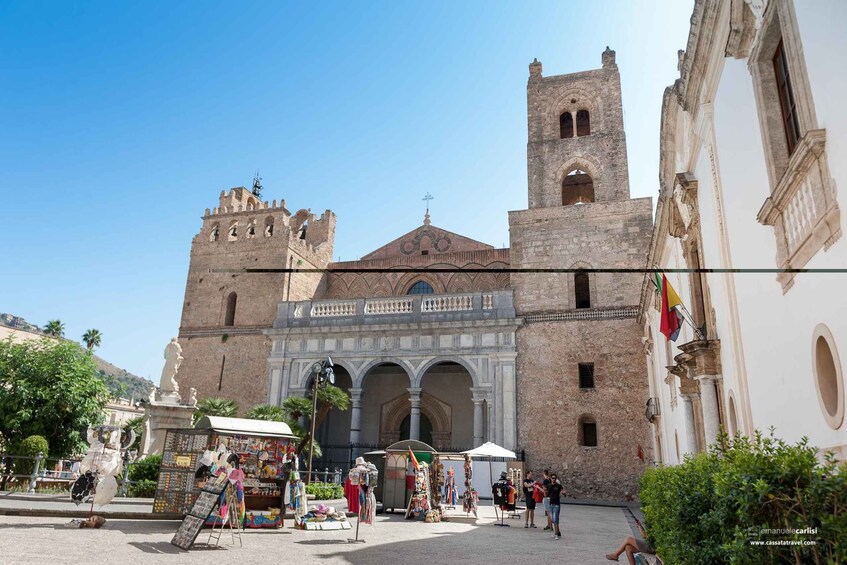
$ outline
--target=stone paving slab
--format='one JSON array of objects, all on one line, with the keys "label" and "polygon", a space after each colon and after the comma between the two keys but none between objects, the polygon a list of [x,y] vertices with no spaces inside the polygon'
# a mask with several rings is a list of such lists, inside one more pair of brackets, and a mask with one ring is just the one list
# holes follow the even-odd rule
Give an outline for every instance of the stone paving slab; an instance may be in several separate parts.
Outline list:
[{"label": "stone paving slab", "polygon": [[65,529],[66,519],[0,516],[0,564],[40,565],[51,563],[97,565],[125,564],[207,564],[211,562],[274,563],[368,564],[389,565],[395,562],[506,564],[524,565],[573,563],[592,565],[608,564],[603,555],[616,547],[630,531],[624,508],[570,505],[562,508],[563,539],[557,541],[541,529],[523,529],[523,519],[505,519],[512,527],[495,527],[493,509],[486,507],[480,508],[480,520],[466,519],[460,513],[451,521],[434,524],[404,520],[401,514],[379,515],[374,526],[362,525],[359,534],[367,543],[349,544],[346,540],[355,534],[355,529],[345,531],[304,531],[292,529],[290,521],[282,530],[247,530],[242,535],[243,547],[230,547],[227,534],[223,537],[219,548],[205,546],[209,530],[202,530],[194,549],[186,553],[169,543],[178,526],[174,521],[110,520],[99,530]]}]

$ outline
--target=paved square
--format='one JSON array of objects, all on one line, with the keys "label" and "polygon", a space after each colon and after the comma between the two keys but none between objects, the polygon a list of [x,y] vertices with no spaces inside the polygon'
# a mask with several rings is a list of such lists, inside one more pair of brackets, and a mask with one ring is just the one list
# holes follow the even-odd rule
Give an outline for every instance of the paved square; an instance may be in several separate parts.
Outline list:
[{"label": "paved square", "polygon": [[397,562],[508,564],[576,563],[587,565],[607,563],[603,555],[616,547],[630,531],[624,510],[619,508],[567,505],[562,508],[563,540],[553,540],[539,519],[539,529],[523,529],[523,519],[507,519],[510,528],[495,527],[492,508],[484,507],[477,523],[458,518],[440,524],[406,521],[399,515],[380,515],[373,526],[361,525],[360,535],[367,543],[349,544],[345,541],[355,533],[355,529],[346,531],[308,532],[292,529],[288,519],[283,530],[248,530],[243,533],[243,547],[230,547],[228,535],[221,538],[221,548],[204,548],[210,530],[202,530],[194,549],[187,553],[169,544],[179,522],[140,520],[111,520],[100,530],[66,529],[67,518],[48,518],[0,516],[0,565],[41,565],[51,563],[97,565],[127,564],[202,563],[273,563],[278,562],[336,564],[371,564],[392,565]]}]

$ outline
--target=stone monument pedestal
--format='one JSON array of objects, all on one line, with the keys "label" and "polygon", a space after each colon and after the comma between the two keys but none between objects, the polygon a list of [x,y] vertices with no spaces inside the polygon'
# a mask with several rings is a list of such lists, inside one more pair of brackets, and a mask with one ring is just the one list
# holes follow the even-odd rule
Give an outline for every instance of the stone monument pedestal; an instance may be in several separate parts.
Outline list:
[{"label": "stone monument pedestal", "polygon": [[141,446],[141,455],[162,454],[166,433],[170,429],[180,429],[191,428],[193,415],[197,406],[181,404],[180,395],[176,392],[159,392],[155,399],[145,405],[145,412],[143,420],[144,428]]}]

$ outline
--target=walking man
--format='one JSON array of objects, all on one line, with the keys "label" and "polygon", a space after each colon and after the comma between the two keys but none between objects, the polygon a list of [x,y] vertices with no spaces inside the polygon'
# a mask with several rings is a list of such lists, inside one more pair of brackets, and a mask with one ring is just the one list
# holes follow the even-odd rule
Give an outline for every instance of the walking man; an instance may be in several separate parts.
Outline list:
[{"label": "walking man", "polygon": [[523,482],[523,490],[526,504],[525,523],[525,528],[536,528],[534,521],[534,515],[536,504],[535,500],[533,497],[535,484],[532,475],[533,475],[532,471],[528,471]]},{"label": "walking man", "polygon": [[560,513],[561,495],[564,491],[563,487],[555,473],[550,476],[550,484],[547,490],[548,491],[549,503],[551,509],[550,514],[551,521],[554,529],[553,538],[558,540],[561,539],[561,534],[559,525]]},{"label": "walking man", "polygon": [[543,472],[543,479],[542,483],[544,491],[543,505],[547,521],[547,525],[545,526],[544,531],[552,531],[553,529],[552,524],[550,502],[548,491],[548,488],[551,483],[549,470],[545,469]]}]

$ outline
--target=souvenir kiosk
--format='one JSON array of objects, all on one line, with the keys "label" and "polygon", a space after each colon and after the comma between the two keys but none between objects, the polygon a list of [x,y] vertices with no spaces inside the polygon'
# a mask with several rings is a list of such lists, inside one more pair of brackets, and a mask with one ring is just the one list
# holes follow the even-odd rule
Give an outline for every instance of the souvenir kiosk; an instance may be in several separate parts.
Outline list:
[{"label": "souvenir kiosk", "polygon": [[243,524],[249,528],[277,528],[282,527],[288,478],[294,464],[294,446],[297,439],[286,423],[258,420],[203,416],[192,429],[169,430],[166,435],[160,472],[153,508],[153,513],[187,513],[200,492],[205,479],[199,471],[201,464],[204,452],[225,450],[238,456],[240,468],[243,472]]}]

